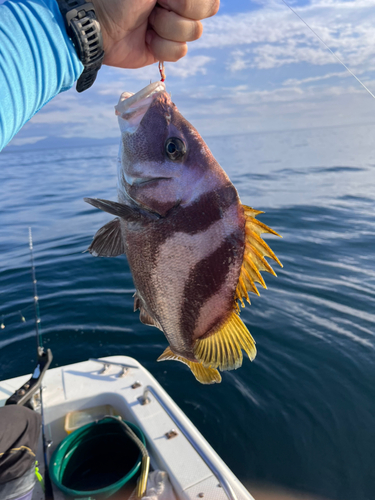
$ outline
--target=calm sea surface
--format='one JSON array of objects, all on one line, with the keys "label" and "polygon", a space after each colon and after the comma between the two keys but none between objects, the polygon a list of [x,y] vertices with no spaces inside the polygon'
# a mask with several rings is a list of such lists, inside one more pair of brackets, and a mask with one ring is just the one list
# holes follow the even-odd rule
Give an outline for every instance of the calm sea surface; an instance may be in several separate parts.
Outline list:
[{"label": "calm sea surface", "polygon": [[[257,342],[258,354],[253,364],[245,359],[242,369],[224,374],[221,385],[201,386],[187,368],[176,362],[155,363],[168,344],[160,331],[141,324],[133,310],[133,284],[126,258],[102,259],[83,253],[97,230],[112,218],[82,202],[84,196],[116,199],[116,146],[98,146],[84,152],[80,148],[0,153],[0,311],[6,328],[0,329],[0,380],[30,372],[36,362],[27,227],[32,226],[44,342],[54,353],[53,367],[101,356],[124,354],[137,358],[161,383],[241,480],[248,484],[271,484],[313,493],[334,500],[373,500],[375,496],[375,164],[374,127],[360,126],[355,128],[305,130],[207,139],[209,146],[236,186],[244,203],[267,212],[259,218],[284,236],[283,240],[271,236],[266,239],[285,266],[276,270],[279,277],[265,276],[268,286],[241,315]],[[21,322],[20,309],[27,322]]]}]

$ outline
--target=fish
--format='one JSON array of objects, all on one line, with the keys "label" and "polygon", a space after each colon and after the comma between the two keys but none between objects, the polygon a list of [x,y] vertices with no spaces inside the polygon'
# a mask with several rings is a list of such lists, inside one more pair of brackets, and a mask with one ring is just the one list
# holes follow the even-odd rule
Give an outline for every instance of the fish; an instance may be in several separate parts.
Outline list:
[{"label": "fish", "polygon": [[107,258],[126,254],[135,285],[134,308],[143,324],[155,327],[163,332],[169,344],[157,361],[176,360],[187,365],[197,380],[204,384],[221,383],[220,371],[238,369],[242,364],[244,351],[252,362],[257,354],[255,341],[240,317],[240,310],[246,300],[250,304],[249,293],[259,294],[256,284],[266,287],[261,271],[277,275],[265,258],[270,258],[282,267],[281,263],[261,235],[265,233],[281,236],[256,218],[263,212],[242,204],[236,189],[223,169],[216,160],[198,132],[179,112],[163,82],[154,82],[135,94],[124,92],[115,108],[121,133],[117,170],[118,202],[88,197],[85,201],[97,208],[114,215],[114,219],[98,230],[88,250],[93,255]]}]

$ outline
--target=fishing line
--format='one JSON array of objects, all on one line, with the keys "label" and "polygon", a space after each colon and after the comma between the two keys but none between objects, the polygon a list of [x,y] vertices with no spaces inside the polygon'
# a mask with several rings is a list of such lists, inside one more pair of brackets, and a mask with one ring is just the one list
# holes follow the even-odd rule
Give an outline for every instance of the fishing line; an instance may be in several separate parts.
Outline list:
[{"label": "fishing line", "polygon": [[5,319],[7,318],[18,317],[20,321],[24,323],[27,321],[25,317],[25,312],[29,311],[32,308],[34,308],[34,304],[31,304],[31,305],[21,309],[16,310],[16,311],[5,314],[1,314],[2,321],[1,322],[0,328],[3,329],[6,327],[5,323]]},{"label": "fishing line", "polygon": [[[42,340],[40,326],[40,321],[39,300],[37,290],[37,284],[33,253],[33,244],[31,227],[29,227],[29,243],[31,266],[31,271],[33,284],[34,300],[35,322],[35,326],[38,358],[44,351],[42,344]],[[43,390],[41,384],[39,393],[40,395],[40,402],[42,422],[42,432],[43,450],[45,470],[44,478],[45,490],[45,500],[53,500],[53,492],[49,472],[47,454],[48,445],[45,434],[45,421],[43,399]]]},{"label": "fishing line", "polygon": [[314,30],[314,29],[310,27],[308,23],[284,0],[281,0],[312,32],[329,51],[342,66],[349,72],[366,91],[375,99],[375,96],[358,77],[354,74],[336,54],[331,49],[324,41]]},{"label": "fishing line", "polygon": [[37,282],[36,278],[34,260],[33,254],[33,250],[32,231],[30,226],[29,228],[29,246],[30,252],[31,270],[33,286],[34,298],[35,324],[36,336],[37,348],[42,347],[42,343],[41,334],[39,326],[40,322],[40,318],[39,303],[37,291]]}]

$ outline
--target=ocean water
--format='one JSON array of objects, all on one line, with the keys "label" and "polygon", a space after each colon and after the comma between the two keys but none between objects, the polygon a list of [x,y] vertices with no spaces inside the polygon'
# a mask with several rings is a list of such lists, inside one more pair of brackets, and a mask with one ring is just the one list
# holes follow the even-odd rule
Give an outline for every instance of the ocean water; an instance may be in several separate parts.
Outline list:
[{"label": "ocean water", "polygon": [[[125,256],[112,259],[95,258],[84,252],[95,232],[112,217],[82,202],[84,196],[116,199],[116,146],[100,146],[84,151],[79,148],[0,153],[0,314],[4,328],[0,329],[0,379],[8,378],[31,372],[36,361],[27,227],[32,226],[44,344],[52,349],[56,366],[102,356],[125,354],[137,358],[161,383],[240,479],[251,489],[252,485],[275,485],[317,495],[333,500],[371,500],[375,498],[375,258],[375,151],[371,126],[359,126],[354,128],[318,129],[207,138],[209,146],[236,186],[243,202],[265,212],[260,219],[284,236],[282,240],[270,235],[267,240],[284,265],[284,269],[275,269],[279,277],[265,276],[268,287],[241,314],[257,343],[258,355],[253,363],[245,359],[241,369],[223,374],[222,384],[212,386],[199,385],[185,366],[175,362],[155,363],[167,344],[162,332],[141,324],[133,310],[133,283]],[[22,322],[20,310],[27,321]]]}]

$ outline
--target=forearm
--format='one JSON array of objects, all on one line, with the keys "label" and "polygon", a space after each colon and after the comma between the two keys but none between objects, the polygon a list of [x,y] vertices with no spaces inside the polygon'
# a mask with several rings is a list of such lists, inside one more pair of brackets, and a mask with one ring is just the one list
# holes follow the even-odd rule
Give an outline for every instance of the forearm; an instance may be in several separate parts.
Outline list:
[{"label": "forearm", "polygon": [[55,0],[13,0],[0,5],[0,151],[19,130],[39,109],[60,92],[70,89],[82,72],[83,67],[77,56],[74,46],[66,33],[62,16]]}]

